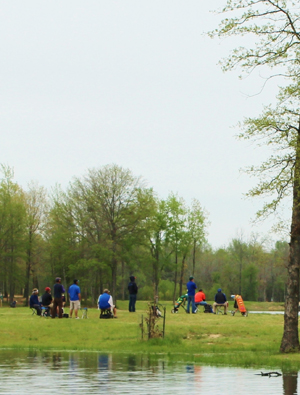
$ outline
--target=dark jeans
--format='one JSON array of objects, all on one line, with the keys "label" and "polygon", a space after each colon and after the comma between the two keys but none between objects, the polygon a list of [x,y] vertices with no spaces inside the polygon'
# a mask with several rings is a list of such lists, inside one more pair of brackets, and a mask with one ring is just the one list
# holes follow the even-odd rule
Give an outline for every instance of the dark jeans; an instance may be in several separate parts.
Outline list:
[{"label": "dark jeans", "polygon": [[41,316],[41,309],[39,305],[33,305],[33,308],[36,309],[37,315],[40,316]]},{"label": "dark jeans", "polygon": [[129,312],[135,312],[135,306],[137,295],[135,294],[130,294],[129,297]]},{"label": "dark jeans", "polygon": [[190,304],[192,304],[192,313],[195,313],[196,308],[195,303],[195,296],[193,295],[189,295],[187,299],[188,302],[187,307],[187,312],[190,312]]},{"label": "dark jeans", "polygon": [[55,318],[57,313],[57,306],[59,309],[58,317],[61,318],[62,318],[62,302],[63,304],[62,298],[54,298],[52,310],[52,318]]}]

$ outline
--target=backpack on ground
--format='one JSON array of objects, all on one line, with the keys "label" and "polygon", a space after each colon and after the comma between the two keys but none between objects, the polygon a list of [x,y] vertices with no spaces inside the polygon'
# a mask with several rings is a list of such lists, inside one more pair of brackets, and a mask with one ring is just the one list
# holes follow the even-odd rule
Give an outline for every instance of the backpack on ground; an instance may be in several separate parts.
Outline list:
[{"label": "backpack on ground", "polygon": [[212,305],[208,304],[207,303],[204,307],[204,313],[213,313]]}]

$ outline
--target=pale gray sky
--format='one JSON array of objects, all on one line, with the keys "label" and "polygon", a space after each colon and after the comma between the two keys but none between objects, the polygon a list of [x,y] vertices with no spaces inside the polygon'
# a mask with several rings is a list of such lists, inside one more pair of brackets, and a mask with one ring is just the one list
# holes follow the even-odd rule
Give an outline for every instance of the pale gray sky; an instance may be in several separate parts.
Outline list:
[{"label": "pale gray sky", "polygon": [[231,127],[245,116],[259,115],[263,103],[267,104],[273,100],[277,82],[270,83],[259,96],[248,97],[260,91],[263,80],[257,72],[240,82],[238,70],[223,74],[217,61],[228,54],[230,49],[243,44],[244,38],[222,41],[208,39],[203,32],[216,28],[221,17],[208,12],[225,4],[225,0],[206,1],[192,0],[186,2],[174,0],[154,1],[130,0],[46,1],[2,0],[0,4],[0,104],[1,108],[0,129],[0,162],[15,168],[15,180],[25,187],[31,179],[48,188],[59,182],[64,188],[74,176],[82,176],[88,168],[114,163],[131,169],[135,175],[142,175],[162,199],[172,190],[188,202],[197,197],[209,214],[210,223],[208,240],[215,248],[225,245],[242,229],[246,239],[252,231],[264,235],[269,234],[271,221],[252,228],[250,221],[263,201],[244,200],[242,196],[256,181],[238,172],[240,168],[260,161],[266,155],[249,143],[238,142],[234,137],[238,130]]}]

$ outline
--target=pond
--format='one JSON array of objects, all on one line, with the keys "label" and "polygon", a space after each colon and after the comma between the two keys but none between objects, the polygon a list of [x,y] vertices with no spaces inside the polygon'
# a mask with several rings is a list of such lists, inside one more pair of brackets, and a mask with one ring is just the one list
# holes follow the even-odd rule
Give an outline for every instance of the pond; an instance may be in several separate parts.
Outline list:
[{"label": "pond", "polygon": [[298,372],[290,373],[277,377],[261,377],[259,369],[247,369],[228,367],[215,367],[183,362],[179,360],[171,362],[159,357],[137,355],[109,354],[78,352],[23,352],[7,351],[0,351],[0,394],[101,394],[151,394],[228,395],[270,394],[275,395],[292,395],[297,394],[297,386]]}]

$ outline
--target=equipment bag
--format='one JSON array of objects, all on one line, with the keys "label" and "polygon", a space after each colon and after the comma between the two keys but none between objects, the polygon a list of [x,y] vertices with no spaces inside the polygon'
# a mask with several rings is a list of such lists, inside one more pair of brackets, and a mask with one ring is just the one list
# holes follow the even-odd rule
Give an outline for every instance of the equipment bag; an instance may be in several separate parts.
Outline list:
[{"label": "equipment bag", "polygon": [[213,313],[212,305],[208,304],[207,303],[204,307],[204,313]]}]

